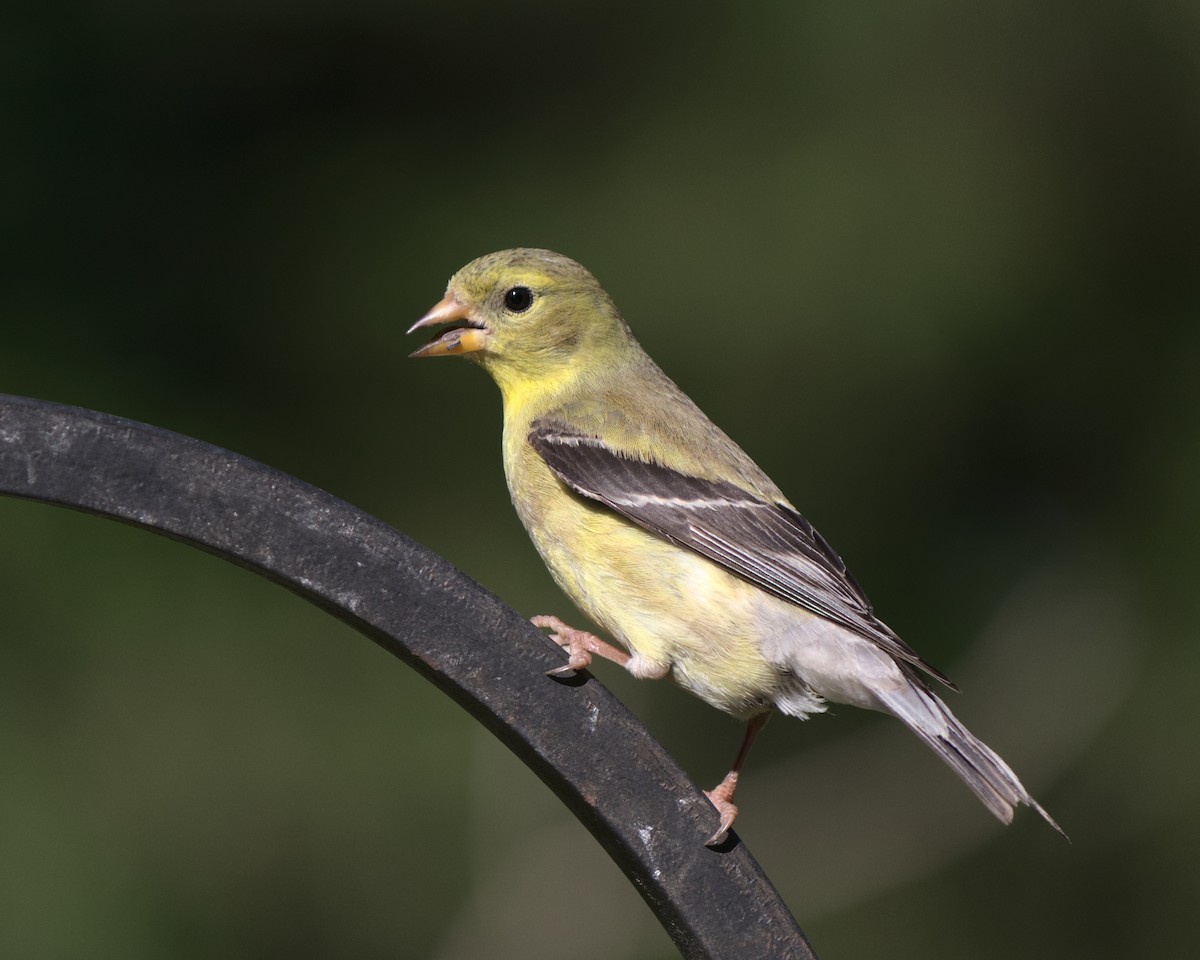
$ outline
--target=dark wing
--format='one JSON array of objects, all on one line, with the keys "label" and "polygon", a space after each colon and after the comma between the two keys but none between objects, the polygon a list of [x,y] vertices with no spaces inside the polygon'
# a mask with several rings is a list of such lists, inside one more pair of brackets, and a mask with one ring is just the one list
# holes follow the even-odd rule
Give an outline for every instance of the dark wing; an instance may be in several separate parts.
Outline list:
[{"label": "dark wing", "polygon": [[559,422],[541,420],[534,423],[527,439],[560,481],[581,496],[599,502],[646,529],[714,561],[754,585],[844,627],[873,642],[894,657],[923,670],[953,688],[947,677],[926,663],[885,624],[874,616],[871,605],[837,553],[803,516],[782,503],[767,502],[727,482],[702,479],[615,452],[596,437],[574,431]]}]

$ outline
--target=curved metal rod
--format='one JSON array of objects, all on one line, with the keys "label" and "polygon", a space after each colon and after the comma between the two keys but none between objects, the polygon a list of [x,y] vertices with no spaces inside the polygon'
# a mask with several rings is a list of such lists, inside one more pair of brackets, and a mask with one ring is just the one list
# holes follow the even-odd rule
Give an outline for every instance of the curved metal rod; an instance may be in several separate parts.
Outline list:
[{"label": "curved metal rod", "polygon": [[199,547],[282,585],[347,623],[411,666],[456,700],[530,767],[589,829],[642,895],[686,958],[813,958],[804,935],[763,872],[740,841],[718,852],[703,845],[716,826],[715,810],[680,768],[627,710],[595,680],[569,685],[546,679],[544,670],[561,662],[561,652],[525,619],[427,548],[340,500],[270,467],[189,437],[103,413],[0,394],[0,493],[65,506],[129,523]]}]

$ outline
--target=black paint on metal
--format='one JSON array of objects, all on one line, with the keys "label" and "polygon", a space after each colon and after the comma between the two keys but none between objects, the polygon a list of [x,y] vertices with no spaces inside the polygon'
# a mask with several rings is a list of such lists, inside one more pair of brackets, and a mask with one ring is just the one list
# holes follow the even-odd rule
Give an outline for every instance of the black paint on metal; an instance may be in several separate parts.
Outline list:
[{"label": "black paint on metal", "polygon": [[570,685],[546,678],[543,671],[562,663],[563,654],[528,621],[426,547],[339,499],[267,466],[184,435],[107,414],[0,394],[0,494],[60,505],[132,524],[198,547],[279,583],[360,631],[433,682],[499,738],[562,799],[626,874],[686,957],[718,960],[785,960],[814,956],[799,927],[761,869],[736,837],[721,851],[703,845],[716,827],[717,813],[681,769],[628,711],[594,679]]}]

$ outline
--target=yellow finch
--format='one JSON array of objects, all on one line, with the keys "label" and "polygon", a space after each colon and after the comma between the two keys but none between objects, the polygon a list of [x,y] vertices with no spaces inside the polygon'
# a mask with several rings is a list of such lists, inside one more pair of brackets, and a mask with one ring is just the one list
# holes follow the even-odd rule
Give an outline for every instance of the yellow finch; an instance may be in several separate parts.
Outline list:
[{"label": "yellow finch", "polygon": [[1057,828],[1002,759],[967,730],[932,691],[925,676],[950,683],[881,621],[835,551],[744,452],[707,418],[644,352],[599,282],[577,262],[549,251],[517,248],[480,257],[451,277],[445,297],[410,329],[450,325],[413,357],[464,356],[481,364],[504,395],[504,468],[514,506],[555,580],[584,613],[616,639],[624,650],[551,617],[534,617],[569,654],[568,663],[549,673],[565,675],[588,666],[593,653],[614,661],[638,678],[671,678],[717,708],[748,721],[744,740],[730,774],[708,794],[721,818],[710,844],[722,843],[738,811],[731,800],[745,755],[772,708],[800,718],[825,710],[826,700],[881,711],[897,717],[943,758],[1000,820],[1010,823],[1016,804],[1029,804]]}]

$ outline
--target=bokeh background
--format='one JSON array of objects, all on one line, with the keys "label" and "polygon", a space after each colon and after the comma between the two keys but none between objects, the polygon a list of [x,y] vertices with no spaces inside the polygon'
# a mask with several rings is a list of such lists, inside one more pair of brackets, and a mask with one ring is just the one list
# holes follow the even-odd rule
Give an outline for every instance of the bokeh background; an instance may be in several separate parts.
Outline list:
[{"label": "bokeh background", "polygon": [[[1006,831],[898,723],[842,708],[812,722],[773,721],[750,762],[738,825],[824,958],[1187,957],[1200,889],[1200,773],[1196,719],[1200,439],[1200,5],[1182,0],[859,3],[333,3],[15,4],[0,35],[0,390],[95,408],[191,434],[289,471],[388,521],[438,551],[523,612],[569,614],[509,508],[499,460],[499,398],[483,373],[455,361],[406,362],[405,331],[463,262],[499,247],[545,245],[583,260],[606,285],[653,356],[769,472],[847,558],[884,617],[964,689],[953,708],[1008,759],[1073,837],[1069,847],[1027,811]],[[0,956],[20,957],[670,958],[674,949],[620,873],[534,777],[433,688],[344,626],[274,586],[171,541],[42,505],[0,500]],[[665,684],[639,684],[602,665],[596,669],[703,785],[721,777],[741,735],[734,723]]]}]

